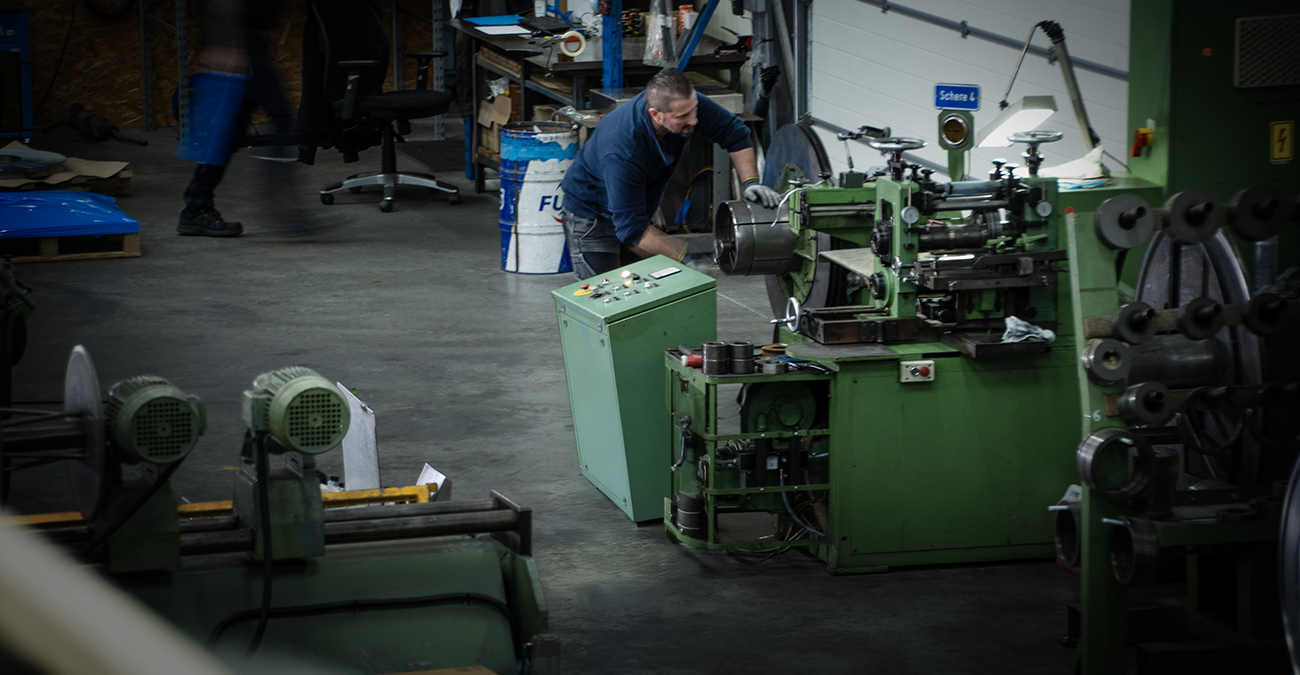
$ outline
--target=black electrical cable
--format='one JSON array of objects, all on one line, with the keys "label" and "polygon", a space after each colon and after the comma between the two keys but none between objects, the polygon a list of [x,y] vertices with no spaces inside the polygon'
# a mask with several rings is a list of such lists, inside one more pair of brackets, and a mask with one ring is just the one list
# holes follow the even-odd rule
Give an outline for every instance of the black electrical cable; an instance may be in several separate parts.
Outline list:
[{"label": "black electrical cable", "polygon": [[33,115],[39,112],[48,98],[56,81],[69,45],[73,27],[75,22],[77,6],[79,0],[72,0],[72,7],[71,16],[63,45],[53,74],[47,89],[40,102],[34,110]]},{"label": "black electrical cable", "polygon": [[[823,538],[827,537],[826,533],[822,532],[811,526],[800,518],[792,507],[788,496],[790,492],[782,491],[781,496],[784,504],[789,514],[795,522],[812,535]],[[784,473],[779,472],[780,486],[785,487]]]},{"label": "black electrical cable", "polygon": [[257,477],[257,493],[260,529],[263,543],[262,551],[263,559],[263,587],[261,608],[257,610],[258,622],[251,642],[245,654],[246,658],[251,658],[259,647],[264,635],[271,613],[273,570],[272,537],[270,526],[269,499],[269,460],[265,442],[265,432],[256,432],[254,436],[255,458]]},{"label": "black electrical cable", "polygon": [[[459,602],[466,603],[479,602],[496,608],[509,619],[516,656],[520,654],[519,626],[517,617],[505,603],[493,597],[476,593],[454,593],[393,599],[366,599],[273,608],[269,613],[276,618],[310,616],[335,613],[349,613],[367,610],[404,609]],[[208,637],[207,646],[213,649],[223,633],[232,626],[258,618],[261,610],[244,610],[229,616],[221,621]]]},{"label": "black electrical cable", "polygon": [[83,556],[89,557],[98,547],[104,543],[138,512],[161,488],[177,470],[184,460],[180,460],[167,466],[151,485],[121,514],[87,544],[82,551]]}]

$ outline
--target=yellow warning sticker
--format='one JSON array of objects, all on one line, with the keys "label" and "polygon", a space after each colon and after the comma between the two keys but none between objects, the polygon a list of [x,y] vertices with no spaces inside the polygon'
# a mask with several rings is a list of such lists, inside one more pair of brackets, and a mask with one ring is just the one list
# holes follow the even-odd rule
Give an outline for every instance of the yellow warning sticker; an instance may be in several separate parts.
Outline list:
[{"label": "yellow warning sticker", "polygon": [[1294,159],[1294,121],[1280,121],[1270,123],[1270,162],[1285,162]]}]

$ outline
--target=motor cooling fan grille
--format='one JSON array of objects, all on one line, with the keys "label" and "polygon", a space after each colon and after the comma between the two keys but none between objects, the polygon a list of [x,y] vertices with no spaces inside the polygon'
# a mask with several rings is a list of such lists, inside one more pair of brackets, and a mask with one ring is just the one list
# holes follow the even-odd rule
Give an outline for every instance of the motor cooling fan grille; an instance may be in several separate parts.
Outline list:
[{"label": "motor cooling fan grille", "polygon": [[159,398],[144,405],[135,417],[134,432],[134,445],[140,455],[147,457],[150,461],[159,462],[179,456],[190,448],[195,432],[194,426],[196,421],[193,409],[188,403],[174,398]]},{"label": "motor cooling fan grille", "polygon": [[335,394],[324,390],[316,389],[306,391],[295,397],[286,410],[288,436],[294,446],[306,449],[330,448],[340,442],[343,434],[342,423],[345,412],[344,402]]}]

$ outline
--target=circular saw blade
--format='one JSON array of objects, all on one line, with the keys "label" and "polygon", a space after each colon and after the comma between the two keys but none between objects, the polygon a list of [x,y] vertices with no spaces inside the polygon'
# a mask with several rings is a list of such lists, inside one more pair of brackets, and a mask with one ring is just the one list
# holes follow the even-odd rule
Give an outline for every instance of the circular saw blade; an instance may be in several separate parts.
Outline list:
[{"label": "circular saw blade", "polygon": [[91,522],[99,513],[105,493],[104,484],[107,475],[103,409],[99,382],[93,362],[84,346],[78,345],[72,350],[65,374],[64,405],[65,412],[82,414],[85,428],[85,460],[72,460],[68,462],[69,477],[73,490],[73,495],[79,510],[87,522]]},{"label": "circular saw blade", "polygon": [[[801,178],[810,182],[818,182],[820,175],[832,172],[830,161],[822,144],[808,123],[785,125],[778,130],[766,152],[762,183],[782,194],[791,188],[787,181],[793,178]],[[842,302],[845,284],[845,273],[828,262],[798,265],[785,275],[766,277],[769,301],[774,317],[783,317],[789,299],[794,298],[805,308],[820,308]],[[834,248],[831,236],[824,233],[815,233],[815,253]]]},{"label": "circular saw blade", "polygon": [[0,178],[10,179],[23,178],[41,178],[49,176],[64,170],[65,156],[57,153],[19,148],[5,148],[0,150]]}]

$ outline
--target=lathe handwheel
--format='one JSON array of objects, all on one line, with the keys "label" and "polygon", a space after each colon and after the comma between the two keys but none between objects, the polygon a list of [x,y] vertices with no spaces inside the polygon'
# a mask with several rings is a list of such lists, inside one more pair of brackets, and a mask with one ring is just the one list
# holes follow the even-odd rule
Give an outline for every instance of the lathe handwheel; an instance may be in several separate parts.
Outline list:
[{"label": "lathe handwheel", "polygon": [[1063,133],[1058,131],[1023,131],[1008,135],[1008,140],[1014,143],[1020,143],[1037,145],[1043,143],[1049,143],[1058,141],[1063,138]]},{"label": "lathe handwheel", "polygon": [[920,149],[926,146],[926,142],[921,139],[909,137],[887,137],[871,139],[867,142],[870,147],[885,152],[902,152]]}]

